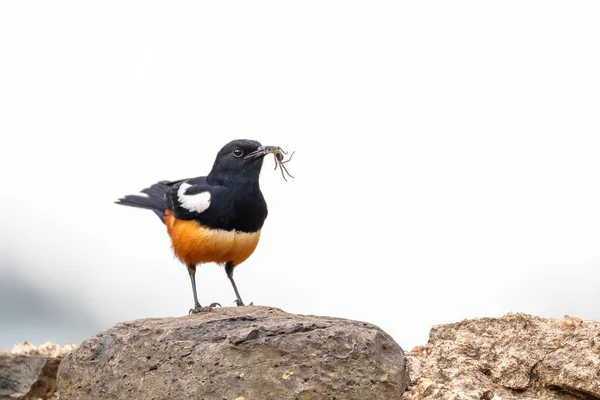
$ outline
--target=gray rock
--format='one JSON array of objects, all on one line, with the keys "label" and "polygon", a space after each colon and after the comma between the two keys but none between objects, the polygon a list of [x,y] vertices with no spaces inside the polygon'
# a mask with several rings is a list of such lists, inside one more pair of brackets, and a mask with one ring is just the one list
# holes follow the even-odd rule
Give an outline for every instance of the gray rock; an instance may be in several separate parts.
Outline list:
[{"label": "gray rock", "polygon": [[358,399],[398,399],[406,389],[408,381],[403,350],[384,331],[370,324],[342,319],[288,314],[278,309],[254,306],[221,308],[212,312],[176,318],[148,319],[122,323],[89,339],[65,358],[59,367],[58,383],[61,400],[82,399],[185,399],[228,400],[299,399],[306,400],[329,399],[347,400]]},{"label": "gray rock", "polygon": [[525,314],[508,314],[501,318],[486,318],[467,320],[453,324],[436,326],[431,330],[428,344],[414,349],[408,356],[411,387],[403,396],[403,400],[442,399],[554,399],[600,398],[600,323],[595,321],[584,321],[576,318],[552,319],[541,318]]},{"label": "gray rock", "polygon": [[57,358],[48,358],[44,356],[11,354],[3,351],[0,355],[0,399],[27,399],[39,398],[44,399],[49,398],[56,392],[56,375],[60,360]]}]

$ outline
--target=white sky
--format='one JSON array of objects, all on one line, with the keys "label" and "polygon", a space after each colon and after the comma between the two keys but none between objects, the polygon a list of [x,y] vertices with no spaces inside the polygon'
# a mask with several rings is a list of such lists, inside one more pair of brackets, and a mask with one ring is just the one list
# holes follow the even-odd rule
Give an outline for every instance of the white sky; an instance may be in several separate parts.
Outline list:
[{"label": "white sky", "polygon": [[[126,319],[183,315],[193,303],[187,270],[173,258],[165,229],[153,213],[114,205],[113,201],[159,180],[206,175],[220,146],[235,138],[249,138],[297,152],[288,168],[297,179],[285,183],[268,158],[260,180],[270,211],[257,252],[235,271],[243,300],[295,312],[367,320],[385,329],[406,349],[426,342],[430,325],[520,311],[545,316],[571,315],[600,320],[600,134],[600,3],[560,1],[484,1],[358,2],[354,1],[252,2],[0,2],[0,97],[1,173],[0,280],[18,273],[25,282],[84,310],[100,329]],[[208,264],[198,271],[200,302],[232,305],[235,297],[223,270]],[[6,318],[0,325],[12,326],[18,337],[81,341],[86,337],[43,333]],[[33,305],[21,303],[8,306],[24,312]],[[15,337],[0,337],[0,345],[8,347]]]}]

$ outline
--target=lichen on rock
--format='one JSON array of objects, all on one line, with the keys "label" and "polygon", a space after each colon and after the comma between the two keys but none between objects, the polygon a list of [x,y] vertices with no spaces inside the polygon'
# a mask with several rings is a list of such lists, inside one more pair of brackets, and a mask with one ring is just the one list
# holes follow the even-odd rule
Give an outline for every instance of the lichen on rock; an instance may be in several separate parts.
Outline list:
[{"label": "lichen on rock", "polygon": [[554,399],[600,398],[600,323],[596,321],[586,321],[568,316],[562,319],[542,318],[520,313],[512,313],[500,318],[483,318],[467,320],[452,324],[435,326],[431,331],[428,344],[414,349],[407,354],[410,379],[410,390],[403,396],[403,400],[444,399]]}]

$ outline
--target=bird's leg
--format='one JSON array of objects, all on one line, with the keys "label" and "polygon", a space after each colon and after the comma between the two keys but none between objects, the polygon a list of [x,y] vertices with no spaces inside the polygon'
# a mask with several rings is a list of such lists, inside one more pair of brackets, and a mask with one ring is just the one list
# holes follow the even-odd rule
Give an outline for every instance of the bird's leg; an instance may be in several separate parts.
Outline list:
[{"label": "bird's leg", "polygon": [[[227,262],[225,267],[225,271],[227,275],[227,276],[231,283],[235,292],[237,299],[234,301],[237,306],[243,306],[245,305],[242,300],[234,280],[233,277],[233,272],[234,266],[232,262]],[[253,305],[253,302],[248,305]]]},{"label": "bird's leg", "polygon": [[187,266],[191,281],[193,293],[194,301],[194,308],[189,310],[189,314],[203,312],[207,312],[212,311],[213,308],[221,305],[218,303],[213,303],[207,307],[202,307],[198,300],[195,280],[196,266],[194,265],[189,265]]}]

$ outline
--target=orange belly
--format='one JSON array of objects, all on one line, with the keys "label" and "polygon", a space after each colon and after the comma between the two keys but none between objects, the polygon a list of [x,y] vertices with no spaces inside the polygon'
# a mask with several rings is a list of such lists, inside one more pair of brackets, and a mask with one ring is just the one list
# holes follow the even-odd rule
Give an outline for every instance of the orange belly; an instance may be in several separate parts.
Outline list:
[{"label": "orange belly", "polygon": [[168,233],[171,238],[173,250],[178,259],[186,265],[193,265],[211,262],[223,264],[231,261],[235,267],[247,259],[254,251],[259,241],[260,231],[249,233],[206,228],[193,220],[177,220],[168,210],[163,219],[167,227]]}]

